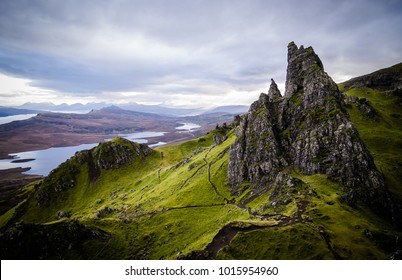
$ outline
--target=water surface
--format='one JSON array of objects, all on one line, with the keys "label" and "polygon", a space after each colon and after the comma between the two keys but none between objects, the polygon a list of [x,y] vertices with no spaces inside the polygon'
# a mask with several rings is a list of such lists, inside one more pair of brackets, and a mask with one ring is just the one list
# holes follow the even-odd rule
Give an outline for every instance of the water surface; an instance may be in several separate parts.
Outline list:
[{"label": "water surface", "polygon": [[[24,173],[25,174],[32,174],[46,176],[50,173],[49,172],[65,161],[71,157],[78,151],[88,149],[95,147],[99,143],[93,144],[84,144],[76,146],[62,147],[49,148],[49,149],[33,151],[23,152],[13,154],[9,154],[15,158],[12,159],[0,160],[0,169],[5,169],[21,167],[24,168],[32,168]],[[25,159],[35,159],[25,162],[21,162],[19,161]],[[18,162],[12,162],[16,160],[18,160]]]},{"label": "water surface", "polygon": [[[84,144],[76,146],[61,147],[49,148],[50,149],[32,151],[9,154],[14,158],[10,159],[0,160],[0,170],[20,167],[25,168],[32,168],[24,173],[25,174],[32,174],[46,176],[55,168],[62,163],[74,155],[78,151],[91,149],[99,144],[97,143],[93,143],[91,144]],[[146,143],[149,141],[145,138],[163,136],[165,132],[138,132],[140,133],[120,134],[117,135],[121,137],[139,143]],[[154,147],[166,144],[165,142],[160,142],[148,146]]]},{"label": "water surface", "polygon": [[192,123],[181,123],[181,126],[175,128],[178,130],[183,130],[192,131],[196,129],[201,127],[202,126]]},{"label": "water surface", "polygon": [[0,125],[3,124],[9,123],[13,121],[23,120],[28,119],[37,115],[38,114],[22,114],[18,115],[13,115],[4,117],[0,117]]}]

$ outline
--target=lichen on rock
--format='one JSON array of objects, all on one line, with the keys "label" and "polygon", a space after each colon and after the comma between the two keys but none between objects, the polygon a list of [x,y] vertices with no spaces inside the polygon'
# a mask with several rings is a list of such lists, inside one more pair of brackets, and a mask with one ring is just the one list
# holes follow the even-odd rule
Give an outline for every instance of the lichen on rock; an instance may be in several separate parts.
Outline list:
[{"label": "lichen on rock", "polygon": [[93,156],[96,166],[102,169],[112,169],[117,168],[130,162],[136,158],[143,159],[147,156],[153,153],[153,150],[146,145],[133,142],[119,137],[109,141],[102,143],[96,147],[93,151]]}]

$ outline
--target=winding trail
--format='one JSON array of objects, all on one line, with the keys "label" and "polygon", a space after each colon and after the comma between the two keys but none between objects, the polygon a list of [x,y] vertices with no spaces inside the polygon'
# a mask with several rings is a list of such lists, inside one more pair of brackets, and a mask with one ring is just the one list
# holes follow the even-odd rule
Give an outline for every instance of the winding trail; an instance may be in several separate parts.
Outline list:
[{"label": "winding trail", "polygon": [[[210,151],[217,146],[212,146],[208,151],[204,157],[203,160],[208,167],[207,174],[208,181],[209,183],[212,187],[216,195],[222,198],[226,203],[227,204],[233,204],[233,203],[219,192],[217,188],[211,180],[211,166],[213,163],[214,162],[209,162],[207,161],[207,157]],[[221,157],[226,153],[226,149],[220,154],[222,154]],[[219,153],[218,158],[220,155]]]},{"label": "winding trail", "polygon": [[194,177],[199,171],[207,165],[208,164],[204,164],[198,168],[197,169],[194,173],[185,180],[183,182],[180,187],[181,190],[185,185],[186,185],[188,181]]},{"label": "winding trail", "polygon": [[298,210],[294,217],[279,215],[280,219],[279,219],[277,224],[273,225],[262,225],[250,224],[248,227],[240,226],[238,222],[232,222],[226,225],[218,232],[210,243],[206,246],[204,250],[199,250],[191,252],[189,255],[182,257],[185,259],[215,259],[219,251],[224,247],[228,245],[235,236],[239,233],[250,232],[256,230],[266,229],[271,228],[277,228],[296,224],[305,222],[302,217],[302,215],[306,209],[309,202],[306,200],[302,200],[297,202]]}]

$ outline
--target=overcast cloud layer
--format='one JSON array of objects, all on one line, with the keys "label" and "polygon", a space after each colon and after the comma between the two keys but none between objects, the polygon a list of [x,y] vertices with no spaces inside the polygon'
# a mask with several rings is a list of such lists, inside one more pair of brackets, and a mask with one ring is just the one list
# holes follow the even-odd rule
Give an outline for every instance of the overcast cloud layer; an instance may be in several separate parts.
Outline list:
[{"label": "overcast cloud layer", "polygon": [[194,1],[128,1],[123,0],[95,1],[74,0],[66,1],[0,0],[0,105],[18,105],[23,103],[48,101],[56,103],[67,102],[135,102],[173,106],[204,107],[231,104],[249,104],[258,97],[259,93],[268,89],[270,78],[274,78],[283,89],[286,73],[286,61],[287,43],[294,41],[299,45],[312,46],[323,61],[326,71],[338,82],[402,62],[402,1],[397,0],[359,1],[288,1],[282,0],[274,1]]}]

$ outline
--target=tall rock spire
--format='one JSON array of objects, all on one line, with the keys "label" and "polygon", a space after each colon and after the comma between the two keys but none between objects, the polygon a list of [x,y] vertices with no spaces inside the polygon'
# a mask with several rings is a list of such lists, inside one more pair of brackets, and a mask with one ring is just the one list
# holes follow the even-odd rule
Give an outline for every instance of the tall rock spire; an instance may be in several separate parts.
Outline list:
[{"label": "tall rock spire", "polygon": [[249,182],[254,192],[262,192],[273,188],[277,189],[286,188],[286,184],[297,185],[297,180],[290,175],[288,170],[295,168],[308,175],[317,174],[326,174],[339,183],[344,187],[342,197],[344,201],[352,205],[360,200],[370,206],[376,211],[391,216],[392,203],[381,174],[376,168],[373,158],[361,139],[356,129],[350,120],[341,95],[336,84],[325,72],[321,61],[312,48],[297,47],[292,41],[288,47],[288,61],[285,97],[281,97],[276,83],[272,81],[268,95],[262,94],[258,100],[252,104],[248,113],[241,124],[237,139],[231,148],[228,172],[228,181],[233,191],[239,192],[244,182]]},{"label": "tall rock spire", "polygon": [[287,69],[286,84],[285,95],[291,95],[303,89],[305,81],[307,83],[313,78],[315,73],[324,71],[323,65],[319,57],[315,53],[312,47],[305,48],[301,45],[299,49],[294,42],[290,42],[288,46],[288,64]]}]

